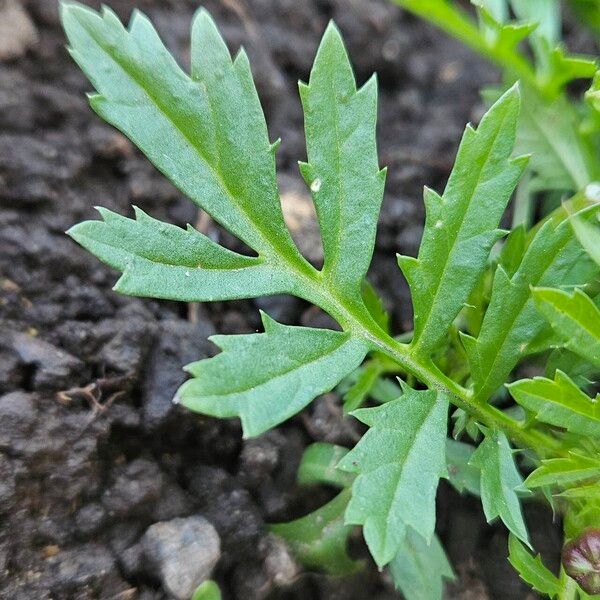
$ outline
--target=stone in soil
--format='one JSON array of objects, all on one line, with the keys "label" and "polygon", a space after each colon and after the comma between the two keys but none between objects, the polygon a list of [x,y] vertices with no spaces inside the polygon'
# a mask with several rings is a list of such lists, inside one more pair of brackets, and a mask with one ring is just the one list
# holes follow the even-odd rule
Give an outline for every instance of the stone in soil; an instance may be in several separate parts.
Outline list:
[{"label": "stone in soil", "polygon": [[153,572],[158,573],[163,589],[178,600],[188,600],[198,586],[209,578],[220,556],[220,538],[214,527],[204,518],[199,515],[187,518],[179,518],[168,521],[156,523],[149,527],[142,539],[142,548],[144,556]]}]

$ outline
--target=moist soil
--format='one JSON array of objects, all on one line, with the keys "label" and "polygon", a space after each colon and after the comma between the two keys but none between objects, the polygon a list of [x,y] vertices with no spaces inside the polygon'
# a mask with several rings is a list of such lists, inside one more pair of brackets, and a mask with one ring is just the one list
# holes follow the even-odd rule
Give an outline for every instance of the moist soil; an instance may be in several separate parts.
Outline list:
[{"label": "moist soil", "polygon": [[[379,600],[399,598],[388,577],[367,560],[365,569],[354,577],[337,579],[301,570],[282,543],[268,535],[265,524],[301,516],[331,498],[331,490],[301,489],[294,480],[302,450],[315,440],[352,445],[361,433],[356,423],[344,418],[335,392],[321,397],[301,414],[260,438],[243,441],[237,420],[212,420],[172,405],[173,393],[185,378],[181,365],[216,353],[210,334],[252,332],[260,327],[259,308],[285,323],[328,326],[329,318],[303,302],[288,297],[199,305],[121,297],[111,290],[117,275],[71,241],[63,232],[82,219],[96,218],[95,204],[130,215],[132,203],[156,217],[182,226],[190,221],[228,247],[240,246],[167,182],[125,138],[94,115],[84,97],[91,87],[67,54],[54,0],[0,0],[0,22],[4,22],[0,59],[0,599],[163,599],[173,597],[164,588],[164,566],[153,553],[169,561],[169,544],[148,553],[148,530],[163,531],[165,522],[192,517],[196,527],[216,530],[221,547],[204,548],[226,599]],[[493,68],[436,30],[381,0],[214,0],[206,3],[233,51],[243,44],[249,53],[272,139],[282,138],[277,160],[286,216],[300,247],[317,263],[320,250],[308,194],[298,175],[297,160],[305,158],[297,79],[306,79],[322,32],[332,17],[343,32],[360,84],[377,70],[380,84],[379,121],[380,162],[389,168],[371,279],[384,298],[397,332],[411,328],[411,304],[395,261],[395,252],[415,255],[423,223],[422,185],[443,188],[465,123],[478,121],[484,109],[477,90],[499,78]],[[460,496],[443,483],[438,496],[438,531],[459,576],[447,593],[447,598],[488,599],[534,598],[506,564],[506,534],[500,527],[487,525],[477,500]],[[198,3],[187,0],[112,0],[112,6],[124,20],[135,6],[146,12],[182,65],[189,64],[189,23]],[[550,513],[533,506],[526,506],[535,546],[555,559],[560,541]],[[354,555],[367,557],[359,537],[351,543]]]}]

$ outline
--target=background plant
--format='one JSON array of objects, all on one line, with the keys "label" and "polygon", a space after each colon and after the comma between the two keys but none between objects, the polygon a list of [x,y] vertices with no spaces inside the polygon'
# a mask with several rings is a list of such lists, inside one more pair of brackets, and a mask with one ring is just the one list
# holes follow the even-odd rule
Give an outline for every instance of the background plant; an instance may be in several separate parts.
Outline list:
[{"label": "background plant", "polygon": [[[312,193],[323,241],[324,266],[318,271],[300,255],[283,221],[275,174],[276,142],[271,144],[245,52],[232,59],[210,16],[201,9],[192,26],[191,74],[184,73],[169,54],[148,19],[136,11],[127,30],[108,8],[98,13],[73,3],[64,3],[62,16],[72,55],[97,89],[90,97],[91,106],[103,118],[125,133],[183,192],[256,253],[252,256],[229,251],[189,226],[186,230],[157,221],[137,208],[133,220],[99,208],[103,220],[81,223],[68,232],[75,240],[122,273],[114,289],[122,293],[185,301],[214,301],[281,293],[293,294],[319,306],[339,322],[340,331],[282,325],[263,314],[264,333],[211,338],[223,351],[213,358],[186,366],[192,377],[177,393],[176,400],[193,410],[217,417],[240,417],[245,437],[262,434],[304,408],[313,398],[344,381],[346,408],[369,429],[353,450],[322,444],[308,447],[298,475],[305,484],[325,483],[341,490],[330,503],[299,521],[274,526],[306,565],[341,574],[361,567],[346,554],[346,535],[358,524],[378,566],[389,565],[394,581],[409,599],[441,597],[443,580],[454,576],[435,533],[435,494],[440,477],[447,477],[458,490],[480,493],[487,519],[501,518],[511,532],[511,561],[527,581],[549,595],[578,593],[574,578],[554,576],[520,544],[530,542],[520,506],[521,495],[544,496],[566,515],[566,537],[574,538],[599,520],[600,461],[597,456],[600,417],[586,383],[599,367],[596,294],[599,266],[593,261],[596,211],[594,111],[598,91],[592,88],[585,120],[591,127],[578,135],[570,155],[579,155],[577,178],[546,180],[554,171],[534,157],[523,192],[529,199],[536,190],[573,190],[573,196],[530,229],[527,218],[511,232],[499,253],[492,251],[507,232],[498,228],[506,206],[529,161],[512,153],[524,145],[519,89],[514,85],[499,96],[476,130],[468,125],[444,194],[425,189],[427,216],[419,256],[397,259],[412,291],[415,331],[399,339],[392,337],[383,306],[365,279],[372,253],[386,173],[378,165],[375,138],[377,83],[374,77],[358,90],[340,35],[332,24],[326,31],[307,84],[299,84],[305,119],[308,160],[299,167]],[[550,105],[564,97],[564,72],[589,74],[591,62],[552,53],[561,69],[550,68],[550,82],[538,88],[525,80],[525,105],[532,89]],[[508,389],[518,406],[507,406],[505,388],[522,360],[545,361],[548,377],[512,382]],[[501,25],[483,10],[483,26],[503,40],[525,37],[523,26]],[[478,446],[447,438],[449,405],[455,406],[454,437],[470,437]],[[514,456],[514,447],[525,450],[530,474],[524,482]],[[391,372],[402,375],[401,389],[383,377]],[[382,405],[361,409],[368,397]],[[594,578],[577,579],[585,588]]]}]

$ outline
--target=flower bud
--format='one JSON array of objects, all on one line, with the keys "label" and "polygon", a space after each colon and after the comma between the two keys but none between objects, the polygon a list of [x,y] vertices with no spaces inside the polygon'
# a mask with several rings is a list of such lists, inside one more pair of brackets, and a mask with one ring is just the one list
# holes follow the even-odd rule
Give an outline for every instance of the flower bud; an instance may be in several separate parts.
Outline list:
[{"label": "flower bud", "polygon": [[600,594],[600,529],[592,528],[587,528],[580,535],[567,543],[564,547],[562,553],[562,564],[567,574],[576,581],[587,594]]}]

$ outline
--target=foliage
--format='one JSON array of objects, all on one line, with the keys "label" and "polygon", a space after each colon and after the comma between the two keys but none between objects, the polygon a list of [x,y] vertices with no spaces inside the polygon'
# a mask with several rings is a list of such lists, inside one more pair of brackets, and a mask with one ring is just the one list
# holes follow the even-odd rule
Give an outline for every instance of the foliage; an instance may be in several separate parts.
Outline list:
[{"label": "foliage", "polygon": [[[599,371],[598,257],[596,136],[598,77],[584,103],[575,109],[564,92],[567,82],[594,74],[594,62],[567,54],[557,40],[561,24],[554,2],[480,1],[477,22],[447,0],[398,0],[401,4],[437,23],[505,68],[506,90],[488,95],[495,100],[477,127],[467,126],[444,192],[425,189],[426,221],[418,256],[397,258],[411,291],[415,318],[414,332],[395,339],[383,304],[365,278],[372,256],[385,176],[378,162],[375,140],[377,81],[374,77],[358,89],[339,31],[331,24],[325,32],[307,84],[300,84],[309,160],[299,166],[315,203],[325,254],[323,269],[314,268],[298,251],[283,220],[275,169],[277,142],[271,143],[245,51],[232,58],[208,12],[199,10],[192,26],[191,72],[187,74],[174,61],[148,19],[136,10],[127,29],[107,7],[99,13],[72,2],[62,3],[62,18],[72,54],[95,88],[89,103],[100,116],[127,135],[183,193],[253,251],[246,254],[228,249],[189,226],[185,229],[157,221],[136,207],[133,219],[99,208],[102,220],[83,222],[68,231],[72,238],[122,274],[114,288],[121,293],[182,301],[216,301],[288,293],[312,303],[331,315],[339,331],[282,325],[262,313],[263,333],[212,337],[221,353],[186,367],[192,377],[177,391],[176,400],[191,410],[216,417],[240,417],[245,437],[257,436],[298,413],[317,396],[340,385],[345,411],[366,425],[366,433],[353,449],[319,443],[307,448],[298,473],[299,484],[332,486],[338,492],[326,505],[292,522],[271,525],[306,566],[340,576],[362,567],[350,554],[346,542],[359,525],[376,564],[389,567],[396,585],[409,600],[441,598],[443,582],[454,575],[435,532],[435,497],[440,478],[447,478],[458,491],[479,494],[488,520],[499,517],[511,532],[510,559],[525,581],[550,596],[575,580],[555,577],[517,541],[529,543],[520,500],[540,490],[564,513],[568,538],[599,522],[599,415],[589,382]],[[499,225],[517,184],[517,214],[530,215],[518,202],[540,193],[573,191],[573,199],[553,209],[534,227],[524,216],[496,253],[506,233]],[[448,437],[448,406],[455,408],[454,438],[469,435],[474,445]],[[525,362],[547,375],[514,381]],[[534,63],[519,48],[523,39],[529,41]],[[527,461],[519,461],[514,449],[526,450]],[[401,375],[401,387],[387,377],[391,374]],[[534,150],[531,161],[517,155]],[[524,482],[522,471],[535,467]]]},{"label": "foliage", "polygon": [[220,589],[216,583],[212,580],[208,580],[203,583],[197,588],[192,596],[191,600],[221,600],[222,597]]}]

